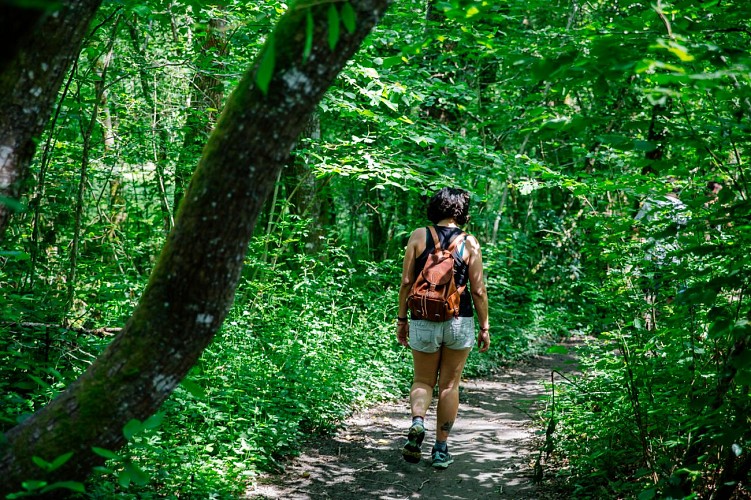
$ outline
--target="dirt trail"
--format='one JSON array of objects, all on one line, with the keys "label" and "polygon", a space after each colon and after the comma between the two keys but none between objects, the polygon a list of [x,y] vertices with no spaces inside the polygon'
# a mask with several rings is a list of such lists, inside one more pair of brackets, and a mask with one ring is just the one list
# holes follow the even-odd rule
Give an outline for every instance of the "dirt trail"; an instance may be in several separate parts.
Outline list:
[{"label": "dirt trail", "polygon": [[550,381],[551,370],[571,371],[575,368],[572,355],[555,354],[536,357],[503,370],[494,377],[464,381],[460,395],[460,412],[449,442],[450,450],[456,461],[446,471],[432,469],[428,460],[434,433],[434,405],[425,423],[428,431],[423,448],[423,461],[419,464],[409,464],[402,460],[400,452],[409,422],[407,400],[385,404],[352,416],[337,434],[306,450],[291,463],[284,474],[262,478],[246,495],[252,499],[407,499],[411,498],[454,499],[504,498],[521,499],[545,499],[556,498],[551,492],[538,489],[532,482],[533,468],[541,441],[538,434],[540,424],[534,417],[534,411],[541,406],[540,397],[547,392],[543,384]]}]

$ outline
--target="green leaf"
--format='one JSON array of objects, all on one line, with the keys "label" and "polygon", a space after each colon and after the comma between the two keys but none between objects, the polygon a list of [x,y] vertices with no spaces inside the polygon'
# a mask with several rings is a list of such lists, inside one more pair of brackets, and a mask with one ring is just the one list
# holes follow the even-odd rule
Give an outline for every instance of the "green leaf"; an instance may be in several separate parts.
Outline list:
[{"label": "green leaf", "polygon": [[128,488],[131,482],[131,478],[130,473],[127,467],[126,468],[119,472],[117,479],[118,479],[118,483],[121,487],[126,488]]},{"label": "green leaf", "polygon": [[392,57],[388,57],[383,60],[382,66],[387,69],[392,67],[403,62],[403,60],[402,56],[390,56]]},{"label": "green leaf", "polygon": [[48,462],[40,457],[36,456],[32,456],[32,460],[35,464],[46,472],[50,472],[55,470],[59,468],[63,465],[73,456],[73,452],[68,452],[58,457],[51,462]]},{"label": "green leaf", "polygon": [[127,462],[125,465],[125,469],[128,473],[131,480],[137,485],[142,486],[146,484],[150,478],[139,466],[132,462]]},{"label": "green leaf", "polygon": [[727,331],[731,329],[733,323],[727,318],[718,318],[710,327],[708,333],[708,337],[714,339],[726,334]]},{"label": "green leaf", "polygon": [[103,448],[95,447],[91,447],[92,451],[96,454],[106,459],[111,460],[109,459],[118,460],[123,460],[120,456],[114,452]]},{"label": "green leaf", "polygon": [[356,28],[356,13],[353,7],[349,2],[345,2],[342,7],[341,18],[344,26],[348,33],[353,34]]},{"label": "green leaf", "polygon": [[0,255],[8,258],[12,260],[21,261],[25,261],[30,259],[30,254],[25,252],[15,251],[0,251]]},{"label": "green leaf", "polygon": [[327,14],[328,16],[328,40],[329,46],[332,51],[334,50],[338,42],[340,35],[340,20],[338,11],[334,5],[330,4]]},{"label": "green leaf", "polygon": [[656,488],[651,488],[641,492],[638,496],[638,500],[650,500],[656,497]]},{"label": "green leaf", "polygon": [[263,95],[267,95],[270,82],[272,78],[275,65],[275,44],[273,36],[270,36],[265,45],[264,50],[256,75],[256,83],[263,94]]},{"label": "green leaf", "polygon": [[634,150],[639,151],[647,151],[645,152],[653,151],[658,148],[658,144],[649,141],[639,140],[634,140]]},{"label": "green leaf", "polygon": [[22,212],[26,210],[26,207],[22,203],[15,199],[2,196],[0,196],[0,204],[4,205],[12,212]]},{"label": "green leaf", "polygon": [[188,379],[184,379],[181,384],[181,387],[184,389],[196,399],[205,399],[206,393],[204,389],[200,385],[193,381]]},{"label": "green leaf", "polygon": [[31,374],[27,374],[29,375],[27,376],[39,385],[44,388],[49,388],[50,386],[47,382],[42,379],[41,378]]},{"label": "green leaf", "polygon": [[158,428],[162,424],[165,414],[163,413],[157,413],[147,418],[143,423],[143,429],[152,430]]},{"label": "green leaf", "polygon": [[303,62],[307,62],[308,59],[312,51],[313,38],[314,30],[314,21],[312,12],[309,8],[306,14],[306,34],[305,43],[303,51]]},{"label": "green leaf", "polygon": [[546,354],[566,354],[568,353],[568,349],[564,346],[556,345],[557,346],[553,346],[549,347],[546,351]]},{"label": "green leaf", "polygon": [[47,481],[33,480],[22,482],[22,487],[29,491],[35,491],[40,489],[44,487],[49,483],[45,482]]},{"label": "green leaf", "polygon": [[42,493],[46,493],[53,490],[60,489],[65,489],[80,493],[85,493],[85,488],[84,484],[79,482],[73,481],[59,481],[61,482],[56,482],[46,487],[42,491]]},{"label": "green leaf", "polygon": [[144,427],[143,423],[137,419],[131,419],[123,428],[123,434],[126,440],[131,440],[133,436],[143,431]]},{"label": "green leaf", "polygon": [[59,468],[72,458],[74,454],[73,452],[68,452],[56,458],[51,464],[51,470],[53,471]]},{"label": "green leaf", "polygon": [[670,42],[667,48],[668,51],[674,54],[679,57],[682,62],[689,62],[694,60],[695,58],[693,55],[689,54],[687,48],[674,42]]},{"label": "green leaf", "polygon": [[148,17],[151,13],[151,9],[147,4],[135,4],[130,7],[132,11],[139,16],[144,18]]},{"label": "green leaf", "polygon": [[33,456],[32,458],[32,462],[40,468],[46,471],[50,468],[51,464],[43,459],[37,456]]}]

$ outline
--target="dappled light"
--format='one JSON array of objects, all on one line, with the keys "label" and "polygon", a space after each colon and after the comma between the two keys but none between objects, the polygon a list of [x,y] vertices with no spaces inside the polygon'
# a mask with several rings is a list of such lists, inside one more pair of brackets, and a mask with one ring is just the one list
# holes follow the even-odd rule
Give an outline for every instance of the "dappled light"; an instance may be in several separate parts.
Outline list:
[{"label": "dappled light", "polygon": [[[342,499],[355,497],[384,499],[407,498],[445,498],[470,500],[501,495],[519,499],[540,497],[533,478],[533,467],[540,442],[534,416],[542,407],[546,391],[545,382],[554,368],[570,374],[577,366],[565,362],[572,359],[571,355],[538,356],[513,368],[499,370],[493,377],[465,381],[462,390],[460,412],[451,440],[451,451],[455,458],[454,464],[444,471],[434,470],[427,459],[418,464],[410,464],[403,461],[398,451],[402,446],[408,421],[405,417],[407,402],[385,404],[349,418],[333,438],[320,441],[298,458],[290,462],[281,478],[267,476],[247,491],[250,498],[317,498],[322,497]],[[428,429],[434,425],[434,417],[429,412]]]},{"label": "dappled light", "polygon": [[[746,0],[620,0],[224,1],[14,0],[0,3],[0,25],[7,39],[0,56],[0,497],[161,498],[502,498],[745,499],[751,497],[751,267],[751,168],[751,4]],[[420,417],[438,369],[448,373],[427,415],[425,438]],[[432,197],[443,191],[455,201],[431,205]],[[460,377],[459,418],[453,416]],[[437,425],[436,400],[444,411]]]}]

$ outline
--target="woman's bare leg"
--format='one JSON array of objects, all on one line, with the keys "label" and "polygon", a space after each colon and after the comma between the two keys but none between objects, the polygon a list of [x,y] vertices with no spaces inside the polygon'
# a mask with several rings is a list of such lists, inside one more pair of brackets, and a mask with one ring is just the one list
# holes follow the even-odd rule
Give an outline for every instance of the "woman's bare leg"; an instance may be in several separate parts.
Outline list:
[{"label": "woman's bare leg", "polygon": [[427,411],[432,401],[433,390],[436,384],[438,373],[438,368],[441,361],[441,351],[434,353],[424,353],[413,349],[414,378],[410,393],[411,416],[425,417]]},{"label": "woman's bare leg", "polygon": [[453,350],[442,346],[440,360],[440,377],[438,381],[439,389],[439,396],[437,412],[436,440],[442,442],[447,440],[457,416],[459,401],[459,386],[463,369],[471,349],[459,350]]}]

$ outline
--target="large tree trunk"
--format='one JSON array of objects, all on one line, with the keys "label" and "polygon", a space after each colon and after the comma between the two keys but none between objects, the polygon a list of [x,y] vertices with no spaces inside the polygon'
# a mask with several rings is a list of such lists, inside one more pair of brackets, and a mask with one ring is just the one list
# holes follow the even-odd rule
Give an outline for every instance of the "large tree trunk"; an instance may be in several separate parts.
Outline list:
[{"label": "large tree trunk", "polygon": [[0,189],[0,240],[1,242],[14,205],[20,196],[29,165],[36,149],[35,141],[42,132],[51,115],[56,98],[66,72],[78,55],[82,41],[101,0],[63,0],[57,11],[42,13],[33,10],[24,17],[31,27],[20,27],[4,15],[20,15],[26,10],[6,5],[0,11],[0,28],[14,28],[10,31],[20,35],[9,53],[4,54],[0,66]]},{"label": "large tree trunk", "polygon": [[[357,15],[357,27],[352,35],[343,30],[334,51],[329,48],[327,9],[344,5],[327,3],[308,8],[291,6],[257,60],[264,62],[275,45],[274,72],[265,97],[257,86],[258,62],[249,70],[231,96],[207,144],[179,211],[176,224],[169,236],[137,308],[123,330],[90,368],[55,400],[6,434],[7,441],[0,451],[0,492],[4,495],[19,488],[22,481],[41,479],[46,481],[83,479],[102,459],[91,451],[92,446],[115,450],[124,444],[122,427],[133,418],[143,420],[155,412],[189,370],[219,328],[231,306],[250,236],[258,213],[294,143],[326,89],[386,9],[388,0],[349,0]],[[75,455],[65,465],[44,478],[31,459],[34,455],[49,460],[71,451]],[[311,10],[314,22],[312,51],[305,61],[306,16]]]}]

